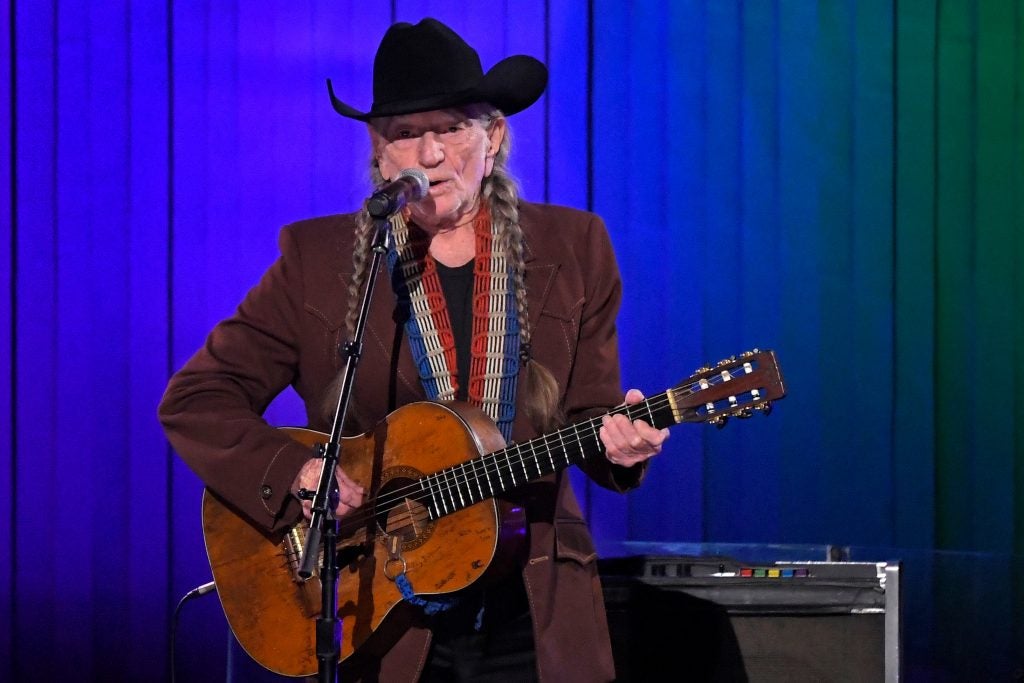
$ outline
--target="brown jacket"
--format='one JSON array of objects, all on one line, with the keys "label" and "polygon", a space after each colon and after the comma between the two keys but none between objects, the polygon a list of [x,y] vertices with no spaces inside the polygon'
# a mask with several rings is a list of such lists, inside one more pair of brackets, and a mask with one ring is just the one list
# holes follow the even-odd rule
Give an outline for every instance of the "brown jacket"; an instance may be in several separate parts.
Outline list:
[{"label": "brown jacket", "polygon": [[[235,315],[216,326],[203,346],[171,380],[160,408],[160,419],[173,446],[204,483],[262,526],[272,530],[294,524],[301,512],[288,488],[311,453],[259,417],[271,400],[290,383],[305,402],[309,427],[329,432],[329,420],[323,413],[326,390],[340,368],[354,227],[354,214],[315,218],[285,227],[280,236],[281,255],[241,303]],[[562,390],[562,406],[570,422],[599,414],[622,401],[615,322],[621,294],[620,278],[606,229],[597,215],[561,207],[522,203],[521,222],[526,241],[526,278],[534,357],[552,371]],[[534,626],[539,674],[542,680],[577,681],[611,680],[614,670],[593,544],[566,476],[562,472],[531,484],[525,496],[529,526],[529,558],[523,570]],[[380,270],[345,432],[363,433],[398,406],[425,399],[401,325],[395,323],[395,302],[386,268]],[[414,680],[425,661],[430,632],[413,627],[380,663],[381,680]],[[623,469],[599,459],[587,467],[587,475],[606,488],[625,490],[639,484],[646,468]],[[520,441],[537,436],[519,402],[512,440]]]}]

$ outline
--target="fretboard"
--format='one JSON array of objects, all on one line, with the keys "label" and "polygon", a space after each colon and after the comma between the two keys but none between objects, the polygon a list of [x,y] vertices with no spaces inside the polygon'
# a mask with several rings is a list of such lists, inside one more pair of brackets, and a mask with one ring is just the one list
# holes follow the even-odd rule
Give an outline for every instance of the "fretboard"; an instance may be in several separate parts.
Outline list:
[{"label": "fretboard", "polygon": [[[421,478],[418,482],[421,491],[416,497],[428,510],[432,520],[458,511],[476,503],[512,490],[557,471],[599,455],[603,455],[604,447],[598,435],[604,415],[563,427],[554,432],[480,456]],[[669,399],[667,391],[635,404],[616,408],[607,414],[624,414],[631,420],[642,419],[658,429],[676,424],[678,420]]]}]

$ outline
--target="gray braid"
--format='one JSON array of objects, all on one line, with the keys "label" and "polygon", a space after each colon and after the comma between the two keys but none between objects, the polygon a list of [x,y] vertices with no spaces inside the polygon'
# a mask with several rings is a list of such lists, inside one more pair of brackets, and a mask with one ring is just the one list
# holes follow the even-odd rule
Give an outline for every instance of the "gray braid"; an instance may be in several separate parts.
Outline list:
[{"label": "gray braid", "polygon": [[530,344],[531,334],[529,327],[528,306],[525,288],[524,239],[519,223],[518,188],[516,181],[508,172],[506,165],[509,138],[507,132],[496,160],[492,174],[484,180],[482,187],[482,197],[488,204],[491,214],[492,223],[498,236],[500,246],[512,262],[514,291],[516,298],[521,344]]},{"label": "gray braid", "polygon": [[[506,121],[506,132],[494,162],[491,174],[483,180],[481,193],[490,210],[492,223],[497,233],[500,245],[511,261],[514,292],[520,333],[520,351],[521,370],[525,372],[523,386],[527,415],[538,430],[544,432],[555,428],[562,420],[559,407],[559,394],[557,382],[548,369],[531,357],[532,330],[530,326],[525,274],[525,261],[524,254],[525,240],[519,221],[519,193],[518,184],[507,168],[511,145],[511,131]],[[489,125],[501,113],[491,113],[485,125]]]}]

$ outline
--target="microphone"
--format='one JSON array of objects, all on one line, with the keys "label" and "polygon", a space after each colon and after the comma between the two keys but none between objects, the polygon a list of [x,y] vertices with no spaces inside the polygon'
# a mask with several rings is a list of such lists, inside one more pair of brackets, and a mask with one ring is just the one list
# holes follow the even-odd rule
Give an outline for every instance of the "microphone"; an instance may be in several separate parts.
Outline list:
[{"label": "microphone", "polygon": [[378,219],[387,217],[401,210],[407,203],[419,201],[427,195],[429,188],[429,181],[426,175],[421,169],[409,168],[401,171],[396,179],[383,185],[372,194],[367,203],[367,210],[371,216]]}]

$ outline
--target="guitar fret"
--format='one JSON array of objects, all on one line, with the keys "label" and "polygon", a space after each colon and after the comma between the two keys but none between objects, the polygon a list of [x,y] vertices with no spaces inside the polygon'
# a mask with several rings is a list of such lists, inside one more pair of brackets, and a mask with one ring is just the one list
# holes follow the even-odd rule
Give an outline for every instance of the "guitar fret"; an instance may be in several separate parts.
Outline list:
[{"label": "guitar fret", "polygon": [[649,421],[649,425],[654,426],[655,424],[655,419],[653,413],[651,409],[651,403],[649,399],[642,404],[646,407],[648,413]]},{"label": "guitar fret", "polygon": [[482,500],[482,492],[481,494],[481,498],[474,499],[475,493],[474,493],[472,484],[476,478],[475,473],[475,467],[472,460],[463,463],[463,471],[465,475],[465,485],[467,490],[467,494],[470,500],[470,504],[478,502]]},{"label": "guitar fret", "polygon": [[441,488],[437,473],[429,475],[430,482],[429,486],[432,492],[432,494],[437,500],[435,507],[437,508],[439,517],[448,514],[447,506],[444,497],[442,488]]},{"label": "guitar fret", "polygon": [[444,478],[444,492],[449,497],[449,501],[452,505],[452,512],[455,512],[459,510],[459,506],[455,503],[455,496],[452,495],[452,485],[449,481],[449,472],[445,469],[440,471]]},{"label": "guitar fret", "polygon": [[437,493],[440,499],[442,508],[444,512],[443,514],[449,514],[450,512],[444,497],[444,490],[441,486],[440,482],[436,474],[431,476],[436,486]]},{"label": "guitar fret", "polygon": [[[517,486],[513,469],[512,463],[508,453],[508,450],[506,449],[505,453],[509,471],[510,477],[512,481],[512,486],[515,487]],[[517,451],[519,450],[519,446],[516,446]],[[521,460],[521,453],[520,458]]]},{"label": "guitar fret", "polygon": [[457,474],[456,476],[454,468],[450,468],[452,472],[452,479],[455,486],[455,489],[458,494],[461,503],[461,507],[466,507],[466,504],[462,494],[461,488],[458,483]]},{"label": "guitar fret", "polygon": [[459,509],[457,505],[452,492],[451,485],[448,479],[447,469],[440,472],[444,479],[444,487],[443,491],[446,491],[449,499],[451,503],[452,512],[456,511]]},{"label": "guitar fret", "polygon": [[437,502],[433,492],[427,481],[430,477],[425,477],[419,480],[421,490],[425,490],[428,494],[432,501],[433,511],[430,505],[427,506],[428,511],[428,515],[431,520],[437,519],[438,515]]},{"label": "guitar fret", "polygon": [[520,448],[520,464],[523,470],[523,477],[524,483],[528,482],[530,478],[527,468],[527,464],[525,458],[522,457],[522,452]]},{"label": "guitar fret", "polygon": [[503,451],[492,456],[492,459],[495,465],[495,470],[497,474],[499,481],[499,486],[501,492],[506,490],[505,486],[501,472],[501,466],[497,456],[499,456]]},{"label": "guitar fret", "polygon": [[[583,455],[582,438],[579,432],[578,425],[574,424],[572,426],[575,437],[575,443],[580,452],[581,457]],[[566,463],[568,466],[572,462],[570,457],[568,451],[566,451]]]},{"label": "guitar fret", "polygon": [[483,471],[485,480],[488,485],[490,492],[490,497],[495,495],[494,487],[490,479],[485,458],[487,456],[483,456],[480,458],[481,462],[481,467]]},{"label": "guitar fret", "polygon": [[450,474],[457,496],[458,494],[459,503],[458,510],[468,506],[465,500],[457,471],[458,466],[453,466],[449,468],[451,474]]},{"label": "guitar fret", "polygon": [[595,441],[595,446],[600,454],[605,452],[604,445],[600,438],[598,429],[596,425],[596,421],[591,421],[591,425],[593,433],[593,437]]},{"label": "guitar fret", "polygon": [[537,476],[540,477],[544,474],[541,470],[540,465],[540,457],[535,447],[531,447],[531,451],[533,452],[533,455],[537,472]]},{"label": "guitar fret", "polygon": [[480,496],[480,500],[484,500],[485,495],[482,489],[480,478],[476,471],[476,463],[475,465],[476,458],[469,461],[473,469],[473,478],[475,479]]},{"label": "guitar fret", "polygon": [[[463,496],[464,484],[468,484],[464,476],[465,470],[465,463],[461,463],[452,467],[452,476],[456,483],[457,488],[462,506],[465,507],[473,502],[471,492],[467,488],[465,497]],[[467,497],[469,501],[468,505],[466,501]]]},{"label": "guitar fret", "polygon": [[[567,448],[566,447],[563,436],[563,430],[558,430],[556,433],[558,437],[561,449],[566,456],[567,464],[568,464]],[[554,472],[556,468],[552,455],[551,450],[549,450],[549,458],[552,469]]]},{"label": "guitar fret", "polygon": [[[569,454],[569,450],[567,447],[563,453],[567,467],[573,464]],[[576,429],[576,425],[571,425],[573,432],[576,445],[579,446],[580,442],[578,430]]]}]

